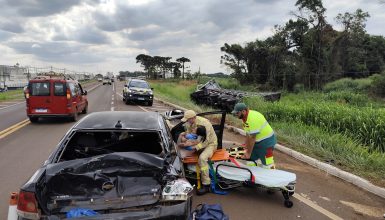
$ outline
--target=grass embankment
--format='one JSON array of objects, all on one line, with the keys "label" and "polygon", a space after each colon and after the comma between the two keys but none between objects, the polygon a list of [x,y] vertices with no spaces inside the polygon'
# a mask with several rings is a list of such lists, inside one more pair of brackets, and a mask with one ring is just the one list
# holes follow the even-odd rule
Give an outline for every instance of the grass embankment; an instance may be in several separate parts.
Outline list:
[{"label": "grass embankment", "polygon": [[20,99],[24,99],[23,89],[19,89],[15,90],[9,90],[6,92],[4,92],[0,93],[0,101],[7,101]]},{"label": "grass embankment", "polygon": [[[350,96],[343,98],[346,94],[337,93],[333,94],[316,93],[285,94],[278,103],[265,102],[259,98],[244,99],[251,109],[257,110],[265,115],[277,133],[279,142],[300,152],[343,169],[370,180],[376,184],[385,187],[385,153],[383,153],[385,144],[385,111],[378,107],[384,106],[380,103],[370,102],[358,95],[356,101],[348,101]],[[199,112],[210,110],[210,108],[195,105],[189,98],[190,93],[194,91],[197,85],[195,81],[166,81],[152,81],[150,86],[154,87],[155,96],[162,99]],[[241,121],[228,114],[227,123],[241,128]]]}]

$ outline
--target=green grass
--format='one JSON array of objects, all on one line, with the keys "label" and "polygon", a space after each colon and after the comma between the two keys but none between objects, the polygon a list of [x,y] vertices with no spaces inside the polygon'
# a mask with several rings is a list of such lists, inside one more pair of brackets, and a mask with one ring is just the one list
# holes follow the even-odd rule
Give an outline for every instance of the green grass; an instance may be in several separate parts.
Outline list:
[{"label": "green grass", "polygon": [[[257,97],[249,98],[245,100],[252,109],[256,109],[264,114],[277,132],[279,141],[292,148],[307,155],[320,159],[322,161],[329,161],[333,160],[335,165],[345,170],[369,179],[382,186],[385,186],[385,153],[381,153],[376,147],[381,146],[385,143],[385,110],[379,108],[367,107],[357,107],[348,103],[341,103],[333,98],[327,98],[327,95],[320,93],[302,93],[298,95],[288,94],[284,94],[280,102],[266,102]],[[189,97],[190,93],[195,91],[196,86],[195,81],[176,81],[172,82],[156,81],[152,81],[151,84],[157,97],[184,107],[200,112],[210,110],[210,108],[194,105]],[[240,128],[242,126],[240,120],[228,114],[226,122]]]},{"label": "green grass", "polygon": [[23,89],[19,89],[15,90],[9,90],[6,92],[4,92],[0,93],[0,101],[7,101],[19,99],[24,99]]},{"label": "green grass", "polygon": [[358,141],[363,145],[368,146],[371,151],[385,152],[385,109],[377,109],[368,107],[360,108],[342,105],[337,103],[318,101],[314,101],[306,99],[301,99],[301,97],[294,101],[290,99],[272,103],[270,102],[265,102],[258,98],[252,97],[250,98],[246,98],[245,101],[251,109],[256,109],[262,113],[271,121],[300,122],[304,124],[317,126],[330,132],[336,132],[348,135]]},{"label": "green grass", "polygon": [[273,122],[272,125],[277,133],[279,142],[291,147],[293,149],[324,162],[334,161],[331,164],[347,171],[371,180],[375,183],[379,185],[385,186],[385,153],[370,152],[367,148],[348,136],[338,133],[328,132],[318,127],[306,125],[302,123]]}]

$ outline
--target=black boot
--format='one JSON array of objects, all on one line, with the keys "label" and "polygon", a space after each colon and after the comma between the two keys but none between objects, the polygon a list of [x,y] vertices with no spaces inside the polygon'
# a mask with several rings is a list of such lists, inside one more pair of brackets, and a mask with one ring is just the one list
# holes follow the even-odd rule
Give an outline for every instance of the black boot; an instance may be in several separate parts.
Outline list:
[{"label": "black boot", "polygon": [[196,191],[196,194],[199,195],[203,195],[209,192],[210,192],[210,185],[204,185],[202,184],[201,188]]}]

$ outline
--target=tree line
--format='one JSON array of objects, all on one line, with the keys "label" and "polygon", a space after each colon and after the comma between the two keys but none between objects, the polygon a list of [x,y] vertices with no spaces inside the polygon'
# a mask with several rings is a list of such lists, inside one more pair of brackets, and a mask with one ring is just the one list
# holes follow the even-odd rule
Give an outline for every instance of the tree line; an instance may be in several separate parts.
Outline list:
[{"label": "tree line", "polygon": [[383,72],[385,64],[385,40],[383,36],[375,36],[367,34],[365,22],[370,15],[358,8],[355,12],[339,13],[335,19],[343,28],[342,32],[335,30],[326,20],[325,15],[326,9],[323,5],[321,0],[297,0],[296,5],[298,11],[292,12],[293,18],[283,25],[276,25],[273,36],[269,37],[265,40],[257,40],[241,45],[236,43],[232,44],[226,43],[219,49],[224,53],[221,57],[221,63],[230,69],[234,78],[243,84],[259,84],[271,89],[281,89],[291,91],[297,85],[301,85],[308,89],[321,89],[325,83],[344,77],[359,78]]},{"label": "tree line", "polygon": [[[171,61],[172,57],[152,56],[144,54],[139,54],[136,58],[136,63],[140,63],[142,67],[143,67],[147,74],[147,77],[150,78],[157,79],[159,76],[159,72],[164,79],[166,72],[172,72],[174,78],[178,78],[182,77],[183,80],[185,77],[185,63],[190,62],[191,62],[190,59],[185,57],[177,58],[175,62]],[[181,73],[180,68],[182,68],[182,72]]]}]

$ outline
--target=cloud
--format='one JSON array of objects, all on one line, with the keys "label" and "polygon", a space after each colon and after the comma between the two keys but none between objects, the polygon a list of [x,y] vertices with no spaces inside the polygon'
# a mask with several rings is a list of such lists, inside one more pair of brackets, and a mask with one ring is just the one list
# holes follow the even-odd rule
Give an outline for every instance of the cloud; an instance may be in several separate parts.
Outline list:
[{"label": "cloud", "polygon": [[90,53],[86,50],[82,50],[82,47],[76,44],[72,45],[68,43],[48,42],[41,43],[37,42],[14,42],[7,44],[16,51],[22,54],[31,54],[44,61],[53,61],[61,63],[92,63],[104,61],[106,59],[101,56]]},{"label": "cloud", "polygon": [[42,17],[55,14],[58,13],[69,10],[72,7],[79,4],[81,2],[77,0],[49,0],[45,1],[35,0],[5,0],[6,4],[12,7],[16,8],[16,10],[21,16],[30,17],[35,17],[37,16]]},{"label": "cloud", "polygon": [[9,32],[1,30],[0,31],[0,42],[7,40],[13,36],[13,34]]},{"label": "cloud", "polygon": [[0,22],[0,29],[6,31],[14,33],[23,33],[24,31],[24,29],[20,23],[18,22],[12,21],[14,22],[6,21],[2,21],[4,22]]}]

